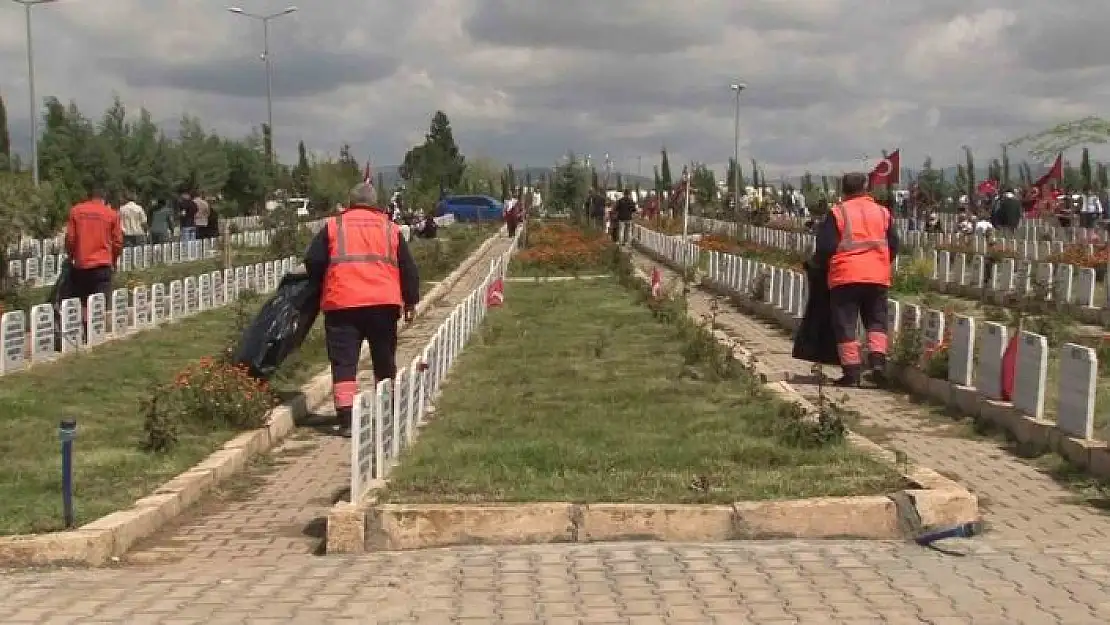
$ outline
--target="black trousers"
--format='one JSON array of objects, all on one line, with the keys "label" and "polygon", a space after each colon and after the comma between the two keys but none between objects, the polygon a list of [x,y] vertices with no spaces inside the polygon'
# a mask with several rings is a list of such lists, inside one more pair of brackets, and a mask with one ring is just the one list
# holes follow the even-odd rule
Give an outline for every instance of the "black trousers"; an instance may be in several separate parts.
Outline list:
[{"label": "black trousers", "polygon": [[396,374],[397,327],[401,311],[400,307],[386,305],[328,311],[324,313],[325,340],[332,373],[335,403],[337,410],[350,409],[357,386],[357,370],[361,348],[364,341],[369,341],[373,371],[377,381],[394,378]]},{"label": "black trousers", "polygon": [[80,298],[83,307],[87,307],[88,296],[99,293],[104,294],[106,306],[110,306],[111,289],[112,285],[113,268],[109,266],[83,269],[71,268],[67,282],[61,288],[61,299]]},{"label": "black trousers", "polygon": [[858,335],[858,322],[861,318],[867,334],[868,351],[873,354],[887,354],[888,348],[887,342],[888,288],[875,284],[848,284],[830,288],[830,303],[834,332],[842,365],[856,365],[861,363],[861,356]]}]

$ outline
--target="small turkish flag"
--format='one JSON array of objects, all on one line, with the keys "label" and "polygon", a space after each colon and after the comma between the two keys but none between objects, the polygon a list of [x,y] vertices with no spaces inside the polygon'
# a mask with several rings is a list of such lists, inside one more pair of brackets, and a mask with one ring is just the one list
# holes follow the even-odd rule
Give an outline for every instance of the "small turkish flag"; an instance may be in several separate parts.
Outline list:
[{"label": "small turkish flag", "polygon": [[655,299],[659,299],[663,296],[662,283],[662,277],[661,272],[658,267],[654,267],[650,276],[651,296]]},{"label": "small turkish flag", "polygon": [[499,307],[503,305],[504,301],[504,284],[502,278],[498,278],[490,283],[487,288],[486,299],[486,303],[488,307]]}]

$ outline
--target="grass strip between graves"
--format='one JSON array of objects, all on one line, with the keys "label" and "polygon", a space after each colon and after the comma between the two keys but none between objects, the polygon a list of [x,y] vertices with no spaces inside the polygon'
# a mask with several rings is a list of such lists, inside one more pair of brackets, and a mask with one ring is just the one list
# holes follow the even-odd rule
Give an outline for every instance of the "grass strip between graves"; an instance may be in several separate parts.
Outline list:
[{"label": "grass strip between graves", "polygon": [[[227,430],[184,434],[172,452],[160,455],[142,450],[143,421],[142,406],[155,386],[169,382],[189,362],[219,353],[237,341],[241,329],[266,299],[261,296],[249,296],[225,308],[205,312],[180,321],[27,370],[0,380],[0,535],[61,530],[60,455],[56,428],[60,420],[73,417],[79,423],[75,449],[75,499],[79,525],[125,507],[204,458],[237,433]],[[440,281],[492,233],[467,227],[442,228],[439,241],[412,241],[411,247],[424,281]],[[302,349],[287,362],[274,386],[278,392],[295,390],[328,363],[323,342],[322,322],[318,322]]]},{"label": "grass strip between graves", "polygon": [[437,402],[437,414],[393,472],[385,499],[394,502],[682,502],[701,503],[886,493],[906,486],[894,470],[838,440],[822,439],[822,432],[800,420],[787,404],[771,397],[746,371],[716,376],[708,367],[691,363],[712,339],[674,314],[668,321],[645,305],[643,293],[620,286],[614,278],[601,280],[508,284],[505,308],[492,311],[478,335],[462,354]]}]

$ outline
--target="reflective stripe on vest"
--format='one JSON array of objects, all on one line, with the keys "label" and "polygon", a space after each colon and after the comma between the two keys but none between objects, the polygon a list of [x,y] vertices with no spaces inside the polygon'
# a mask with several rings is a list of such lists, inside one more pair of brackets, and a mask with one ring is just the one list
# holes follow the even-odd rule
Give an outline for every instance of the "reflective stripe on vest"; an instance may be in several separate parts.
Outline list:
[{"label": "reflective stripe on vest", "polygon": [[361,254],[347,255],[346,250],[346,239],[344,225],[344,214],[335,217],[336,254],[329,259],[330,264],[361,263],[382,263],[394,267],[399,267],[398,261],[393,254],[393,243],[395,232],[393,222],[386,218],[382,222],[384,236],[386,255],[372,254]]},{"label": "reflective stripe on vest", "polygon": [[853,251],[863,249],[885,250],[889,247],[885,232],[879,239],[872,239],[854,240],[850,217],[846,208],[843,203],[837,205],[834,209],[840,209],[838,213],[840,217],[842,229],[840,240],[837,250],[838,252]]}]

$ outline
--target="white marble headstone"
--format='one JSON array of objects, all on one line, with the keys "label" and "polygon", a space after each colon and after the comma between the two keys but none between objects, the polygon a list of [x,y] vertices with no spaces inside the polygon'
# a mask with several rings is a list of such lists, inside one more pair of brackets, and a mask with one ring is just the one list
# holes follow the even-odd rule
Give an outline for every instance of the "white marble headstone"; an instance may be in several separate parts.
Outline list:
[{"label": "white marble headstone", "polygon": [[27,333],[26,314],[21,310],[4,312],[0,319],[0,339],[2,339],[2,353],[0,353],[0,373],[7,373],[21,370],[26,367],[27,347]]},{"label": "white marble headstone", "polygon": [[106,297],[103,293],[97,293],[89,296],[88,301],[87,326],[87,342],[90,347],[98,345],[102,343],[106,340],[108,328],[108,309]]},{"label": "white marble headstone", "polygon": [[1017,361],[1013,402],[1014,406],[1025,414],[1038,418],[1043,417],[1046,386],[1048,357],[1048,346],[1046,336],[1024,331],[1019,336],[1017,352]]},{"label": "white marble headstone", "polygon": [[1097,354],[1093,348],[1067,343],[1061,348],[1058,387],[1057,427],[1067,435],[1078,438],[1089,439],[1093,438],[1093,429],[1098,368]]}]

